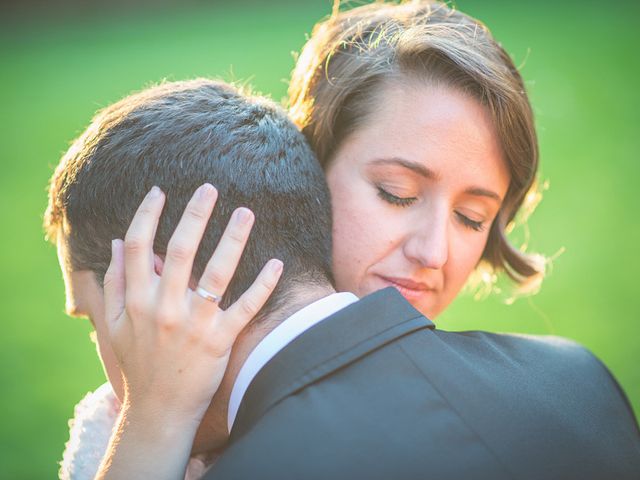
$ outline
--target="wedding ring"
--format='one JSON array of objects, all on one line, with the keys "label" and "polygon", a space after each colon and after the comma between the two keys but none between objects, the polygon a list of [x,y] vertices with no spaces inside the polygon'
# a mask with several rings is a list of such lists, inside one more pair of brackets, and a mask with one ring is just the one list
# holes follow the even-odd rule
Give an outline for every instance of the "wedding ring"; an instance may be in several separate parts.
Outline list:
[{"label": "wedding ring", "polygon": [[195,293],[199,295],[199,296],[216,304],[219,304],[222,298],[221,296],[215,294],[210,292],[199,286],[195,289]]}]

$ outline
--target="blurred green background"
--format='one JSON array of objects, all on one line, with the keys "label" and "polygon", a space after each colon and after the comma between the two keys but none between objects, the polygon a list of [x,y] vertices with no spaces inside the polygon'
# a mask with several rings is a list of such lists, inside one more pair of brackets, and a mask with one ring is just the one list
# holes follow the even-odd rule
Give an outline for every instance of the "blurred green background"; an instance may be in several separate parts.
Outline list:
[{"label": "blurred green background", "polygon": [[[32,1],[28,9],[18,7],[0,19],[0,149],[1,269],[0,279],[2,331],[0,335],[0,410],[2,418],[0,457],[3,478],[54,478],[75,402],[104,381],[86,321],[67,318],[63,312],[64,292],[53,246],[45,243],[40,223],[46,203],[45,185],[63,151],[88,123],[95,110],[155,81],[206,76],[248,81],[277,100],[285,98],[287,78],[294,64],[292,52],[299,50],[314,22],[331,12],[331,0],[302,1],[170,3],[124,8],[124,2],[78,11],[81,2],[68,2],[59,8]],[[439,320],[441,329],[474,329],[561,335],[580,341],[605,361],[628,393],[637,413],[640,409],[640,303],[638,296],[640,229],[637,187],[639,179],[640,125],[638,4],[631,3],[459,1],[458,7],[484,21],[522,67],[536,113],[542,153],[542,178],[550,181],[550,188],[530,222],[530,249],[552,255],[564,248],[538,295],[507,306],[498,295],[479,302],[463,294]]]}]

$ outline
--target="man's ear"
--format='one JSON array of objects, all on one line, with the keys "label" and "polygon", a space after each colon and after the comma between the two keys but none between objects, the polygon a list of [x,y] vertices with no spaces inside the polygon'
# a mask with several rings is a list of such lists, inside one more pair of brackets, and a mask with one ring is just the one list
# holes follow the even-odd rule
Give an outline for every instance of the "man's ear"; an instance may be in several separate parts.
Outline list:
[{"label": "man's ear", "polygon": [[[164,267],[164,259],[158,255],[154,253],[154,269],[155,273],[159,276],[162,276],[162,274]],[[192,278],[189,283],[189,288],[193,290],[197,289],[197,282]]]},{"label": "man's ear", "polygon": [[164,265],[164,261],[161,257],[154,253],[154,269],[155,273],[159,276],[161,276],[163,271]]}]

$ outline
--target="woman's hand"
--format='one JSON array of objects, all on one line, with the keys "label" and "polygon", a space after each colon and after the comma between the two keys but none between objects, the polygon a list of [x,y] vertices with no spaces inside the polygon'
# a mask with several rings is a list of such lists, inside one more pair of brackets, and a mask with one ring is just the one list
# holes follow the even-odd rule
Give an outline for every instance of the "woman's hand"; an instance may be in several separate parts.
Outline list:
[{"label": "woman's hand", "polygon": [[163,271],[159,276],[154,267],[153,241],[164,202],[164,194],[155,186],[144,199],[133,219],[124,241],[114,239],[112,258],[104,283],[106,320],[112,345],[120,366],[124,387],[123,412],[98,477],[127,478],[152,475],[156,478],[174,478],[183,474],[195,432],[214,394],[219,387],[227,366],[232,345],[238,335],[266,302],[276,285],[282,271],[280,260],[270,260],[249,289],[224,312],[217,304],[231,280],[243,251],[254,220],[252,212],[244,207],[235,211],[195,290],[189,288],[194,257],[216,201],[217,191],[207,183],[195,191],[168,245]]}]

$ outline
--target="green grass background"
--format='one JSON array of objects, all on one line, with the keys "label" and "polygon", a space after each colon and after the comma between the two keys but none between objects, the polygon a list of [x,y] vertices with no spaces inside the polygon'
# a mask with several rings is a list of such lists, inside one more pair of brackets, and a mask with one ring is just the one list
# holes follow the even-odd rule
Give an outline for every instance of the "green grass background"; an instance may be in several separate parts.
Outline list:
[{"label": "green grass background", "polygon": [[[105,381],[89,337],[89,322],[67,318],[63,312],[63,286],[53,247],[45,243],[40,223],[46,203],[45,185],[63,151],[88,123],[95,110],[155,81],[206,76],[250,80],[258,89],[278,100],[285,96],[287,78],[294,62],[291,52],[299,49],[315,21],[330,12],[330,0],[306,2],[233,2],[128,12],[106,11],[82,16],[38,14],[32,18],[3,22],[0,34],[0,159],[1,264],[0,403],[0,462],[3,478],[50,478],[55,476],[73,406],[87,392]],[[441,328],[520,332],[563,335],[583,343],[604,360],[625,388],[637,412],[640,408],[640,314],[638,290],[640,232],[638,212],[640,97],[638,90],[640,40],[636,23],[640,10],[635,3],[569,2],[500,2],[458,1],[458,7],[484,21],[522,67],[536,112],[542,155],[542,178],[550,181],[550,188],[530,223],[532,250],[552,254],[564,248],[538,295],[507,307],[498,296],[477,303],[468,295],[460,297],[438,321]]]}]

